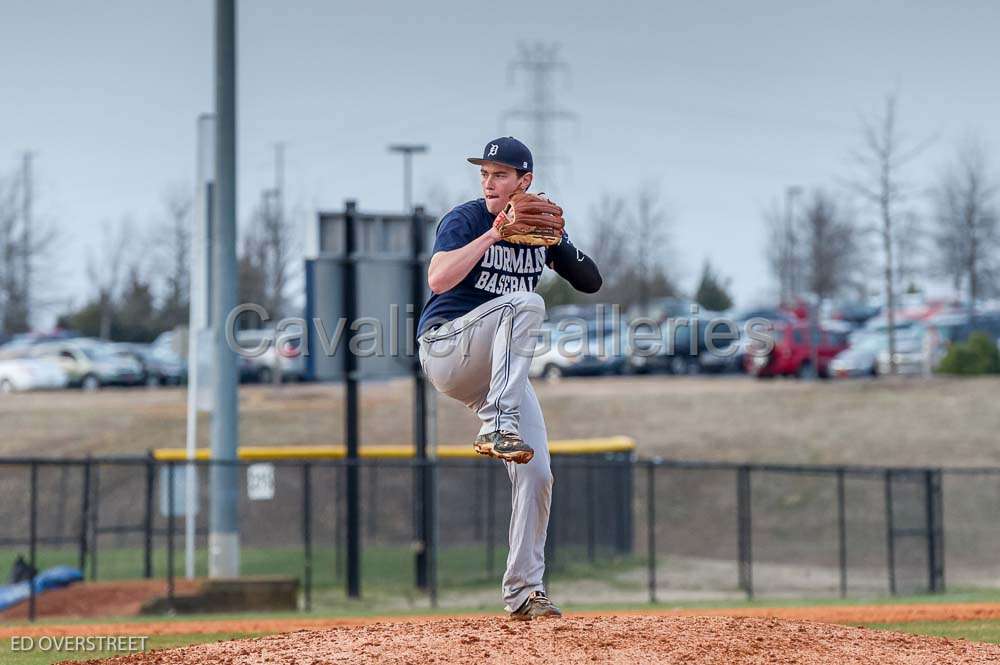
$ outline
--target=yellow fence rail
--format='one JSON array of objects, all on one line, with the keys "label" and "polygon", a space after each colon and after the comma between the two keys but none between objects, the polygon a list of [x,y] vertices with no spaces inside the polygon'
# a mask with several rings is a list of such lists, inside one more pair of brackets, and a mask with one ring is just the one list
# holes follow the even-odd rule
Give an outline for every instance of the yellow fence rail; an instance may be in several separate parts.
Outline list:
[{"label": "yellow fence rail", "polygon": [[[319,445],[241,446],[238,450],[238,458],[242,460],[319,459],[337,459],[346,457],[346,447],[342,444]],[[548,442],[550,453],[560,455],[578,455],[633,452],[637,446],[633,438],[625,436],[616,436],[603,438],[561,440]],[[360,451],[361,458],[413,458],[414,452],[412,445],[392,445],[363,446]],[[473,458],[478,457],[470,445],[447,444],[437,446],[436,456],[440,458]],[[154,458],[160,461],[183,461],[188,458],[184,448],[158,448],[153,451]],[[196,451],[196,460],[210,460],[210,449],[201,448]]]}]

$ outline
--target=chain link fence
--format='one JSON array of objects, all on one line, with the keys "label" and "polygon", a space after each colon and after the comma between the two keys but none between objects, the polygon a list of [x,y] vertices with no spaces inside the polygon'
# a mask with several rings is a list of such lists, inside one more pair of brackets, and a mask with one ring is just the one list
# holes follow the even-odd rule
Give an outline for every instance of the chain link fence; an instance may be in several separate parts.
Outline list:
[{"label": "chain link fence", "polygon": [[[729,464],[637,459],[629,452],[586,455],[553,455],[554,490],[546,551],[548,588],[562,603],[605,604],[755,597],[856,596],[944,591],[946,568],[950,584],[964,588],[996,586],[1000,527],[988,518],[1000,499],[1000,469],[935,469]],[[505,466],[489,459],[360,459],[238,461],[241,575],[286,575],[302,582],[302,609],[331,608],[343,603],[347,591],[345,471],[355,463],[360,473],[361,596],[383,608],[495,606],[505,563],[511,489]],[[87,580],[164,579],[164,594],[172,594],[176,577],[184,574],[185,495],[188,463],[160,461],[152,457],[63,459],[8,459],[0,461],[0,566],[22,555],[41,570],[60,563],[80,568]],[[211,461],[194,462],[198,500],[195,507],[195,575],[208,575],[208,491]],[[420,512],[418,484],[424,467],[432,470],[436,501],[434,534],[424,542],[417,539]],[[434,574],[421,581],[415,558],[424,549]]]}]

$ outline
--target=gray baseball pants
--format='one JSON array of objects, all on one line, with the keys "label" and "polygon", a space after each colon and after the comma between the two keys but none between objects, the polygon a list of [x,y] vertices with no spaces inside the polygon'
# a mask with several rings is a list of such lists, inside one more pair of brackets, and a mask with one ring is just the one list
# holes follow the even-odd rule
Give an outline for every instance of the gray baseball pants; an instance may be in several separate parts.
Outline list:
[{"label": "gray baseball pants", "polygon": [[535,333],[544,317],[544,300],[535,292],[516,292],[492,299],[463,316],[425,332],[419,340],[419,356],[425,374],[438,391],[461,402],[477,413],[481,421],[480,434],[501,430],[517,432],[534,451],[534,457],[526,464],[506,463],[512,486],[512,512],[509,530],[509,552],[502,584],[502,598],[508,611],[514,611],[522,605],[532,591],[543,590],[544,552],[553,483],[543,414],[527,375],[537,338]]}]

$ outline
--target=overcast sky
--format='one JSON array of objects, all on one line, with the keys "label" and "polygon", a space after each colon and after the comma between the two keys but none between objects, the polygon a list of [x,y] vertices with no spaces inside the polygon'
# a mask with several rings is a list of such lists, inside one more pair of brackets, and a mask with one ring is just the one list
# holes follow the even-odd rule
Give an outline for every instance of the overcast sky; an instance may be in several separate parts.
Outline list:
[{"label": "overcast sky", "polygon": [[[345,198],[357,198],[364,209],[392,210],[401,207],[401,165],[385,146],[398,140],[428,143],[432,152],[416,159],[415,198],[425,201],[435,186],[453,197],[476,191],[475,168],[463,161],[501,132],[500,115],[523,98],[521,82],[508,83],[507,68],[519,39],[558,42],[571,72],[560,80],[554,98],[579,117],[555,134],[566,161],[547,188],[567,211],[567,229],[580,235],[589,209],[603,192],[630,194],[643,182],[659,186],[669,211],[674,273],[689,290],[706,256],[729,278],[740,304],[764,301],[774,289],[764,262],[762,210],[791,184],[834,187],[853,170],[848,152],[857,144],[860,115],[878,110],[887,91],[899,90],[901,121],[910,137],[939,137],[908,172],[915,185],[928,184],[965,132],[978,132],[992,149],[998,147],[1000,111],[998,5],[987,2],[824,2],[684,3],[654,2],[585,6],[577,2],[503,2],[343,3],[317,0],[239,3],[239,213],[242,221],[272,178],[273,144],[286,142],[287,198],[301,210],[303,244],[316,208],[339,208]],[[0,26],[0,171],[12,171],[27,148],[35,152],[39,213],[56,224],[60,240],[51,265],[49,295],[81,300],[89,293],[84,270],[88,248],[97,249],[103,225],[131,214],[143,230],[154,224],[168,186],[193,183],[196,116],[212,109],[213,2],[202,1],[7,2]],[[531,138],[512,124],[509,132]]]}]

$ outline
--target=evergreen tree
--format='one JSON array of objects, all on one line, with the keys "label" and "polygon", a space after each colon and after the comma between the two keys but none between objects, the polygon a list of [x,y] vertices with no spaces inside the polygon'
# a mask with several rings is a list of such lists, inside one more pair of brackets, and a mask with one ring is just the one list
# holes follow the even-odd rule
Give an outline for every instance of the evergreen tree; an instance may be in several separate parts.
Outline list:
[{"label": "evergreen tree", "polygon": [[728,291],[730,280],[723,280],[713,269],[708,259],[706,259],[704,265],[699,285],[694,299],[704,308],[711,311],[724,311],[730,309],[734,304]]}]

